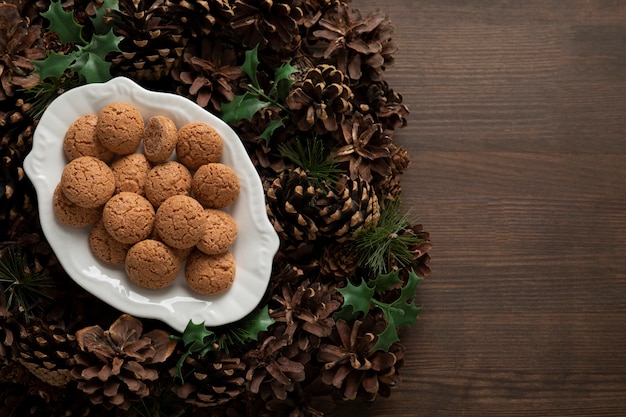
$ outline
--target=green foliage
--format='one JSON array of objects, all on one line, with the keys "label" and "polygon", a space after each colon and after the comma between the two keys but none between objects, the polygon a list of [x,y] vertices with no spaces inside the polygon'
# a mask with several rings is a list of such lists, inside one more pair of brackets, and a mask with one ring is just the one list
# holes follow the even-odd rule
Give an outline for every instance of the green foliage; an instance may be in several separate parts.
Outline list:
[{"label": "green foliage", "polygon": [[381,215],[378,223],[375,227],[365,228],[356,233],[354,237],[354,246],[360,258],[360,263],[366,265],[376,275],[384,274],[395,266],[404,267],[411,265],[414,259],[409,247],[422,241],[419,237],[410,233],[401,233],[411,225],[406,216],[402,214],[400,198],[381,205]]},{"label": "green foliage", "polygon": [[31,311],[44,299],[49,299],[53,298],[45,291],[53,286],[51,281],[47,275],[35,271],[26,264],[22,251],[19,247],[9,247],[2,254],[0,261],[0,288],[6,297],[6,310],[9,311],[22,313],[28,322]]},{"label": "green foliage", "polygon": [[310,178],[314,181],[319,188],[324,183],[328,183],[332,184],[336,183],[337,179],[343,171],[338,166],[331,157],[330,153],[326,151],[323,140],[315,136],[308,140],[296,140],[292,145],[283,144],[279,145],[278,150],[283,157],[289,160],[299,167],[305,170]]},{"label": "green foliage", "polygon": [[195,324],[190,320],[181,337],[171,336],[172,339],[178,340],[182,341],[186,349],[177,362],[175,376],[183,382],[182,367],[187,357],[193,354],[204,356],[212,351],[223,350],[227,351],[232,348],[239,347],[252,340],[257,340],[260,333],[267,330],[275,322],[269,315],[267,304],[265,307],[250,314],[237,322],[211,329],[205,327],[204,323]]},{"label": "green foliage", "polygon": [[42,81],[47,79],[60,80],[69,72],[78,76],[81,83],[107,82],[111,77],[110,71],[111,63],[106,61],[107,53],[120,51],[118,45],[122,38],[115,35],[111,28],[106,29],[103,17],[107,9],[117,7],[117,2],[113,0],[106,0],[97,12],[96,17],[92,20],[96,31],[89,41],[83,39],[83,27],[76,22],[73,11],[67,12],[62,7],[60,1],[51,2],[47,11],[40,14],[50,22],[50,29],[58,35],[62,43],[72,43],[75,49],[66,55],[52,52],[44,60],[32,61]]},{"label": "green foliage", "polygon": [[[391,345],[399,340],[398,328],[402,326],[412,326],[422,309],[414,304],[415,292],[417,286],[421,280],[412,270],[409,274],[409,278],[403,287],[398,270],[366,282],[364,279],[357,286],[350,283],[345,287],[338,290],[344,298],[343,306],[335,315],[335,319],[350,321],[357,319],[361,315],[366,315],[373,306],[379,308],[385,317],[387,326],[384,331],[377,335],[377,340],[372,350],[379,350],[388,351]],[[401,285],[399,298],[390,303],[384,303],[375,298],[376,294],[389,290]]]},{"label": "green foliage", "polygon": [[242,95],[235,96],[231,102],[222,105],[222,120],[227,123],[235,123],[242,120],[250,120],[259,111],[272,105],[277,107],[281,112],[287,114],[269,123],[260,136],[268,143],[275,130],[284,125],[284,121],[292,114],[283,104],[293,83],[292,76],[297,70],[288,62],[274,70],[274,79],[268,92],[260,85],[258,68],[260,63],[258,56],[258,46],[245,52],[245,60],[241,68],[251,81],[247,86],[249,90]]}]

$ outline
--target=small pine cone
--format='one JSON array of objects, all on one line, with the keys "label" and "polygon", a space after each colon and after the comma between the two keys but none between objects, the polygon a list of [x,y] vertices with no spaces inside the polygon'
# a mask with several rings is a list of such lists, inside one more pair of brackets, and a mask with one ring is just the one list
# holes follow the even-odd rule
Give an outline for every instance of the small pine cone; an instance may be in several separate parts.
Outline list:
[{"label": "small pine cone", "polygon": [[402,96],[391,88],[386,80],[382,80],[368,84],[361,84],[355,88],[355,98],[356,106],[361,112],[371,114],[382,124],[384,129],[393,130],[397,128],[401,128],[407,126],[407,118],[409,114],[409,109],[407,105],[403,104],[403,100]]},{"label": "small pine cone", "polygon": [[353,111],[351,102],[353,94],[349,86],[344,83],[344,74],[333,66],[323,64],[309,70],[302,79],[293,83],[286,99],[287,107],[295,112],[293,116],[293,122],[302,131],[313,129],[319,134],[337,131],[343,122],[345,115]]},{"label": "small pine cone", "polygon": [[326,11],[335,8],[340,4],[340,0],[297,0],[295,3],[302,9],[303,15],[299,22],[303,26],[308,29],[312,27],[316,24]]},{"label": "small pine cone", "polygon": [[429,233],[424,230],[422,224],[417,224],[406,229],[399,234],[404,235],[410,235],[419,238],[419,242],[416,243],[408,248],[411,253],[412,253],[414,261],[410,267],[419,277],[426,277],[430,275],[431,271],[429,266],[430,260],[429,252],[433,246],[429,238]]},{"label": "small pine cone", "polygon": [[343,281],[349,277],[352,277],[358,268],[358,258],[355,254],[354,250],[349,244],[339,244],[325,245],[322,255],[319,260],[320,264],[320,273],[337,281]]},{"label": "small pine cone", "polygon": [[336,8],[328,10],[317,24],[318,29],[313,30],[309,46],[314,56],[332,62],[351,80],[351,84],[368,84],[372,81],[380,81],[386,65],[393,63],[393,55],[398,49],[392,38],[394,31],[389,18],[380,11],[375,11],[363,18],[359,10],[347,4],[342,2]]},{"label": "small pine cone", "polygon": [[266,53],[271,60],[272,55],[289,56],[300,46],[301,39],[299,31],[298,23],[302,17],[302,10],[294,4],[293,0],[235,0],[233,7],[234,15],[230,23],[231,28],[244,46],[252,48],[258,45],[260,49],[270,50]]},{"label": "small pine cone", "polygon": [[214,357],[188,357],[184,364],[182,372],[186,375],[184,384],[174,388],[176,394],[187,402],[198,407],[213,407],[223,405],[236,398],[246,390],[246,382],[245,378],[246,366],[240,358],[223,356]]},{"label": "small pine cone", "polygon": [[7,300],[5,291],[0,291],[0,364],[7,364],[11,363],[15,356],[15,352],[17,348],[17,342],[20,336],[25,333],[25,328],[14,316],[7,308]]},{"label": "small pine cone", "polygon": [[30,60],[44,59],[45,55],[41,39],[42,28],[38,25],[31,25],[29,19],[21,17],[19,8],[13,4],[1,3],[0,8],[0,102],[7,99],[7,97],[12,97],[17,89],[33,87],[39,80],[38,75],[33,72],[34,66]]},{"label": "small pine cone", "polygon": [[396,144],[391,144],[391,173],[385,177],[381,177],[372,183],[381,201],[385,200],[390,201],[395,201],[401,194],[402,190],[400,178],[410,163],[410,157],[406,149]]},{"label": "small pine cone", "polygon": [[69,334],[63,329],[57,326],[42,323],[28,326],[25,333],[21,338],[18,344],[18,355],[17,360],[35,376],[50,385],[59,387],[65,385],[73,379],[70,371],[75,364],[73,357],[73,352],[76,348],[75,337]]},{"label": "small pine cone", "polygon": [[390,388],[399,382],[398,369],[401,365],[404,354],[404,347],[398,343],[394,343],[388,351],[377,350],[371,352],[376,340],[376,334],[380,334],[384,330],[385,322],[384,318],[377,318],[369,315],[362,321],[357,319],[351,326],[341,319],[337,321],[335,331],[329,340],[334,343],[321,345],[316,358],[323,364],[321,376],[323,382],[338,389],[342,398],[346,400],[353,400],[360,396],[369,401],[374,401],[378,395],[386,397],[390,395]]},{"label": "small pine cone", "polygon": [[158,80],[168,75],[172,68],[176,66],[181,60],[183,51],[188,39],[182,35],[183,26],[175,20],[176,18],[160,0],[119,0],[119,10],[111,10],[111,16],[106,19],[114,25],[116,35],[123,37],[119,45],[121,53],[112,58],[112,64],[111,72],[116,75],[130,76],[138,80]]},{"label": "small pine cone", "polygon": [[374,189],[366,182],[360,179],[352,180],[344,175],[333,185],[323,183],[321,187],[316,186],[303,169],[296,168],[282,174],[270,184],[265,183],[268,215],[275,228],[283,240],[284,249],[288,251],[298,250],[302,244],[310,245],[325,239],[341,243],[349,239],[353,233],[364,227],[376,226],[380,215],[380,209]]},{"label": "small pine cone", "polygon": [[176,342],[169,339],[169,334],[162,330],[152,330],[144,335],[141,321],[124,313],[105,331],[99,326],[86,327],[76,332],[76,340],[81,351],[74,356],[77,365],[72,369],[72,376],[78,381],[77,388],[90,396],[90,400],[95,404],[101,404],[109,408],[116,406],[127,411],[132,403],[150,394],[150,384],[160,378],[156,366],[166,360],[173,352]]}]

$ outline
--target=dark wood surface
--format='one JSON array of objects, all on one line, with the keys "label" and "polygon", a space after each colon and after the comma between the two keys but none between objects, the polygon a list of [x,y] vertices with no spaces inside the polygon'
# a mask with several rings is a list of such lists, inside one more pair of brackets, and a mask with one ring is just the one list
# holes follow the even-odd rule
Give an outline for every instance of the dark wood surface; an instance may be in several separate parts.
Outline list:
[{"label": "dark wood surface", "polygon": [[592,0],[471,1],[461,0],[353,0],[362,13],[381,8],[393,19],[399,49],[395,65],[387,71],[388,82],[403,95],[411,110],[408,127],[397,132],[396,140],[409,150],[413,162],[403,178],[405,204],[432,235],[432,275],[418,287],[418,303],[425,307],[415,326],[402,334],[407,350],[402,382],[389,399],[380,399],[370,406],[353,402],[341,407],[343,416],[626,416],[626,1]]}]

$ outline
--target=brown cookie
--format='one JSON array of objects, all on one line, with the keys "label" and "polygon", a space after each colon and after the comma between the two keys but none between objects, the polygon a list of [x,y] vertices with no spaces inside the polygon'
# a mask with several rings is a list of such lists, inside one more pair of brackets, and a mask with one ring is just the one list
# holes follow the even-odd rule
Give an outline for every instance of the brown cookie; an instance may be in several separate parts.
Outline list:
[{"label": "brown cookie", "polygon": [[232,284],[235,277],[236,267],[234,258],[230,252],[226,252],[218,255],[207,255],[197,249],[190,255],[185,266],[184,272],[186,280],[191,289],[203,295],[214,295],[222,293],[228,290]]},{"label": "brown cookie", "polygon": [[151,235],[153,229],[155,217],[154,208],[147,199],[135,193],[127,192],[122,192],[112,197],[105,205],[102,214],[102,218],[106,229],[113,238],[122,243],[133,244],[147,238]]},{"label": "brown cookie", "polygon": [[96,114],[89,114],[79,118],[72,123],[64,135],[63,148],[65,155],[70,161],[82,156],[91,156],[102,160],[108,164],[114,158],[115,154],[102,145],[96,136],[96,128],[98,117]]},{"label": "brown cookie", "polygon": [[206,208],[223,208],[230,205],[237,199],[240,191],[240,183],[238,178],[233,169],[226,165],[221,163],[209,163],[198,168],[192,179],[192,192],[195,198]]},{"label": "brown cookie", "polygon": [[86,208],[79,206],[70,201],[61,190],[60,183],[55,189],[53,195],[53,211],[58,220],[65,225],[73,227],[84,227],[96,223],[101,215],[102,207]]},{"label": "brown cookie", "polygon": [[105,106],[98,114],[98,120],[96,128],[96,137],[106,148],[115,153],[125,155],[135,152],[141,141],[144,130],[144,123],[143,118],[138,109],[129,103],[119,102],[115,102]]},{"label": "brown cookie", "polygon": [[177,138],[177,129],[175,123],[167,117],[158,115],[151,117],[146,125],[143,138],[144,148],[145,155],[150,162],[157,163],[166,161],[171,155],[176,146]]},{"label": "brown cookie", "polygon": [[150,289],[159,289],[164,288],[172,284],[176,278],[180,269],[180,261],[176,256],[171,249],[161,242],[150,239],[146,239],[137,243],[130,248],[127,254],[125,262],[125,269],[128,276],[132,282],[142,287]]},{"label": "brown cookie", "polygon": [[162,164],[154,166],[148,174],[144,188],[146,197],[155,207],[159,207],[165,200],[175,195],[189,195],[191,190],[192,175],[184,165],[174,161],[169,161]]},{"label": "brown cookie", "polygon": [[155,230],[160,239],[169,246],[176,249],[184,249],[195,246],[205,233],[207,220],[202,206],[192,197],[180,195],[176,195],[169,198],[161,204],[156,213],[155,222]]},{"label": "brown cookie", "polygon": [[73,203],[82,207],[90,208],[102,206],[113,194],[115,190],[115,178],[110,167],[100,159],[89,156],[83,156],[70,161],[63,169],[61,177],[61,188],[66,197]]},{"label": "brown cookie", "polygon": [[216,209],[205,209],[205,213],[207,217],[207,225],[206,230],[203,236],[196,246],[202,252],[209,255],[213,255],[226,252],[235,242],[237,235],[237,225],[234,219],[229,214],[222,210]]},{"label": "brown cookie", "polygon": [[145,155],[138,153],[134,153],[120,158],[111,164],[111,168],[115,178],[116,186],[115,193],[126,192],[132,192],[140,195],[144,195],[144,188],[148,174],[152,167]]},{"label": "brown cookie", "polygon": [[94,226],[90,232],[89,237],[89,244],[92,252],[96,258],[106,263],[115,265],[122,264],[125,262],[126,255],[131,245],[122,243],[113,238],[106,229],[102,220],[99,220]]},{"label": "brown cookie", "polygon": [[223,153],[223,142],[222,138],[217,131],[206,123],[197,122],[188,124],[180,128],[177,134],[176,154],[179,161],[189,168],[190,170],[194,170],[205,164],[220,161]]}]

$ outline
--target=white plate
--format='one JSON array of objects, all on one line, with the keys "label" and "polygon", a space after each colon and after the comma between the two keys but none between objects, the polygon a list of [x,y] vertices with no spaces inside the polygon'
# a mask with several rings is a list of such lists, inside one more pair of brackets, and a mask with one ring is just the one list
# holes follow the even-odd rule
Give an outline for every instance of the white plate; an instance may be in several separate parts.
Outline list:
[{"label": "white plate", "polygon": [[[196,324],[204,321],[207,326],[218,326],[241,319],[255,308],[263,296],[270,278],[273,258],[279,246],[279,239],[266,214],[263,188],[260,179],[239,138],[229,126],[188,99],[174,94],[147,91],[127,78],[120,77],[103,84],[90,84],[75,88],[61,95],[51,104],[43,115],[34,134],[32,150],[23,163],[25,172],[33,183],[37,193],[41,226],[46,237],[66,272],[83,288],[119,310],[138,317],[160,319],[181,333],[191,319]],[[189,289],[181,273],[172,286],[159,290],[144,289],[130,282],[122,267],[111,266],[97,260],[90,251],[88,243],[89,228],[73,228],[60,224],[53,212],[52,194],[60,179],[63,168],[67,163],[62,146],[64,134],[72,122],[84,115],[99,112],[105,105],[118,101],[128,102],[137,107],[146,120],[153,115],[163,115],[172,119],[178,127],[191,122],[204,122],[214,127],[224,139],[224,154],[221,161],[234,169],[241,183],[240,195],[235,203],[226,209],[234,218],[238,225],[238,237],[231,250],[237,263],[234,284],[226,293],[216,296],[202,296]]]}]

